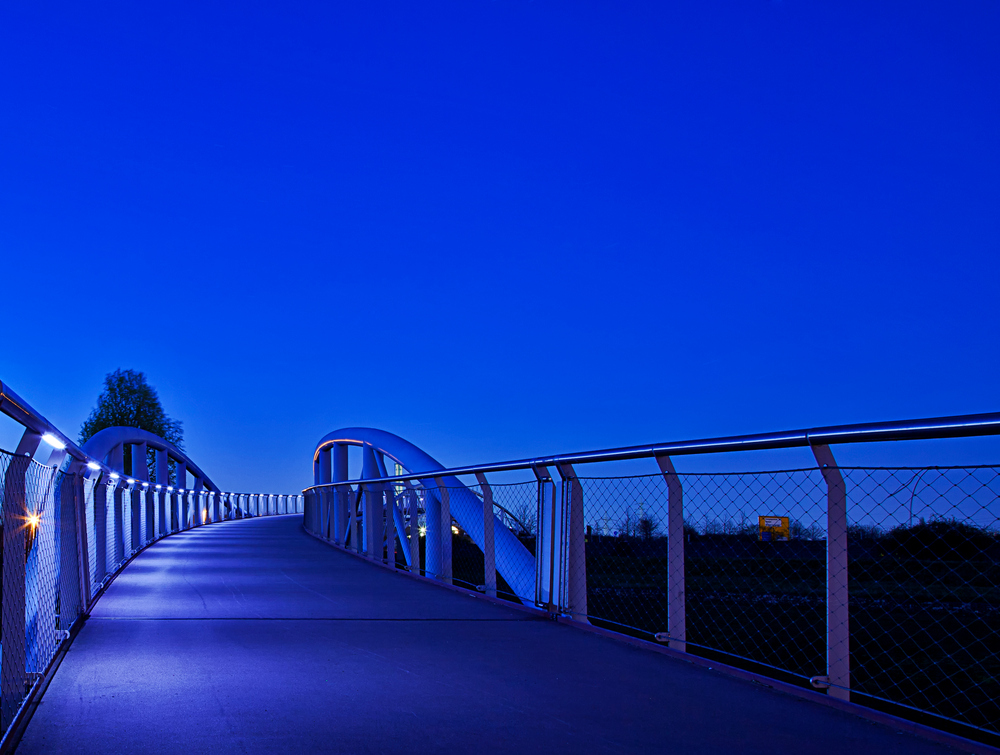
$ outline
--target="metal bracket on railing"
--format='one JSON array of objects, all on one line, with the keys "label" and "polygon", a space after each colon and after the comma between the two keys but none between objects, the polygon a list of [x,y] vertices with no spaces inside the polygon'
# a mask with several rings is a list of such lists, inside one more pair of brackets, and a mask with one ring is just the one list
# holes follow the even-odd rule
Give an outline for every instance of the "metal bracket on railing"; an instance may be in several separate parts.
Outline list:
[{"label": "metal bracket on railing", "polygon": [[558,599],[563,610],[577,621],[588,622],[586,562],[586,530],[584,520],[584,508],[583,487],[572,464],[560,463],[556,467],[562,479],[562,503],[560,519],[562,530],[559,534],[558,541],[561,547],[559,556]]},{"label": "metal bracket on railing", "polygon": [[[536,562],[536,587],[535,604],[556,615],[559,611],[558,599],[555,593],[556,550],[557,508],[555,498],[555,486],[551,474],[546,466],[536,465],[531,468],[538,482],[537,507]],[[546,494],[551,488],[551,495]]]},{"label": "metal bracket on railing", "polygon": [[816,445],[811,447],[827,486],[827,537],[826,541],[827,559],[827,623],[827,680],[831,683],[830,696],[850,701],[850,619],[849,600],[846,484],[828,445]]},{"label": "metal bracket on railing", "polygon": [[484,592],[495,598],[497,594],[496,569],[494,533],[493,498],[492,490],[484,473],[476,473],[476,479],[480,486],[483,498],[483,510],[484,544],[483,548],[484,560],[484,584],[478,588],[480,592]]},{"label": "metal bracket on railing", "polygon": [[668,632],[671,637],[670,648],[682,652],[686,652],[686,589],[683,496],[683,487],[670,457],[664,454],[657,454],[655,458],[665,482],[668,494],[668,537],[667,590]]}]

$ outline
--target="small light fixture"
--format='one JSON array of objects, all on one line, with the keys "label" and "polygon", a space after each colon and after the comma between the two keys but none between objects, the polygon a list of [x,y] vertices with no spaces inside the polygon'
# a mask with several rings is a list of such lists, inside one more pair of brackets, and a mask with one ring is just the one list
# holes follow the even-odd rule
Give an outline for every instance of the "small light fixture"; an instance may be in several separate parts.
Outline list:
[{"label": "small light fixture", "polygon": [[155,487],[157,490],[161,489],[162,485],[160,484],[156,484]]},{"label": "small light fixture", "polygon": [[66,448],[66,444],[61,440],[51,433],[46,433],[42,435],[42,440],[54,448],[61,450]]},{"label": "small light fixture", "polygon": [[135,484],[136,480],[132,478],[128,478],[127,481],[128,484]]},{"label": "small light fixture", "polygon": [[94,461],[90,461],[87,463],[87,467],[92,470],[96,471],[101,469],[101,465]]},{"label": "small light fixture", "polygon": [[149,483],[147,482],[143,482],[142,485],[144,487],[148,487],[149,485]]},{"label": "small light fixture", "polygon": [[112,479],[119,479],[119,474],[115,472],[111,472],[110,477]]},{"label": "small light fixture", "polygon": [[174,491],[172,486],[168,486],[167,489],[170,492]]},{"label": "small light fixture", "polygon": [[31,514],[28,518],[28,522],[33,529],[39,525],[40,521],[40,517],[36,514]]}]

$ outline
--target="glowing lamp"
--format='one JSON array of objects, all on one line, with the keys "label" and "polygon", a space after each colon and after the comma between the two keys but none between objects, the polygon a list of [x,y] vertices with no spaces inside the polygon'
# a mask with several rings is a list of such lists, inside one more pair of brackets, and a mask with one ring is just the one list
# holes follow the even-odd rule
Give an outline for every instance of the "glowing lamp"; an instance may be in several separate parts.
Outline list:
[{"label": "glowing lamp", "polygon": [[42,435],[42,440],[51,446],[57,449],[66,449],[66,444],[61,440],[51,433],[46,433]]}]

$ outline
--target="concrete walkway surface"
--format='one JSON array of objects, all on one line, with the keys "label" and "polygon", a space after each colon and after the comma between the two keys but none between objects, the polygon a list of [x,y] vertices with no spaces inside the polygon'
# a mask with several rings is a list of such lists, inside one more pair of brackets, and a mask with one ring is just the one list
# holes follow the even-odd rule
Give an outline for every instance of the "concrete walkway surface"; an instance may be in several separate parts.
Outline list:
[{"label": "concrete walkway surface", "polygon": [[142,552],[109,587],[69,650],[25,732],[17,753],[420,753],[827,753],[920,755],[954,750],[755,684],[385,570],[327,546],[304,533],[300,514],[213,524],[169,537]]}]

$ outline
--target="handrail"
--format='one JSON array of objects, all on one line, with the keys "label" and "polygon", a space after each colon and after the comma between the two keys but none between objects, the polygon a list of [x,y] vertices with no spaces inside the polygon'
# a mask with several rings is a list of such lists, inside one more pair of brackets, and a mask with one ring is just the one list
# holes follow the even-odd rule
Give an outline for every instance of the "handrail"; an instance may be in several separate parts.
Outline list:
[{"label": "handrail", "polygon": [[[79,462],[90,465],[98,465],[90,469],[98,469],[104,474],[121,471],[112,469],[101,459],[94,458],[32,407],[6,384],[0,381],[0,412],[2,412],[26,428],[40,435],[49,434],[61,441],[64,445],[66,454]],[[178,455],[172,449],[167,449],[174,458]],[[180,461],[187,461],[184,456]]]},{"label": "handrail", "polygon": [[768,450],[850,443],[913,440],[924,440],[992,435],[1000,435],[1000,412],[969,415],[835,426],[779,432],[694,440],[677,441],[650,445],[643,445],[466,466],[407,474],[323,483],[305,488],[302,492],[348,484],[368,484],[422,480],[437,477],[537,469],[562,464],[580,464],[628,460],[661,456],[689,455],[759,450]]}]

